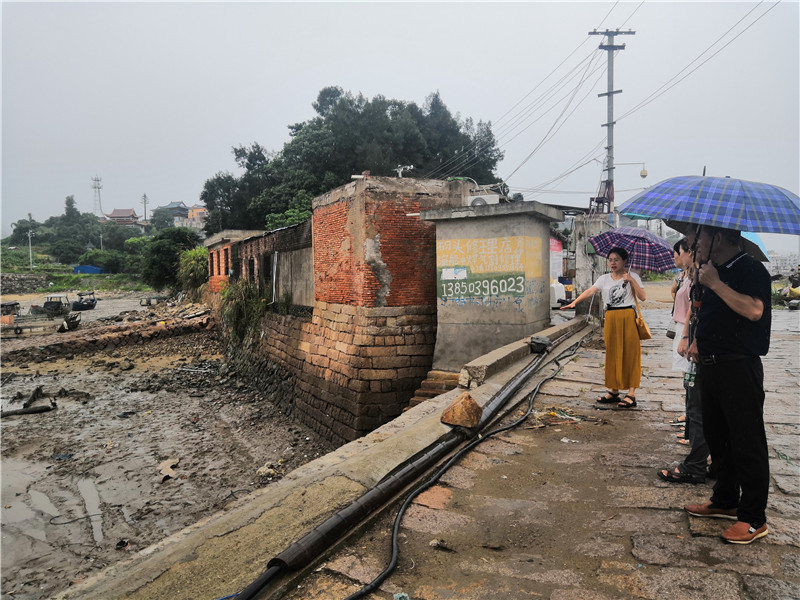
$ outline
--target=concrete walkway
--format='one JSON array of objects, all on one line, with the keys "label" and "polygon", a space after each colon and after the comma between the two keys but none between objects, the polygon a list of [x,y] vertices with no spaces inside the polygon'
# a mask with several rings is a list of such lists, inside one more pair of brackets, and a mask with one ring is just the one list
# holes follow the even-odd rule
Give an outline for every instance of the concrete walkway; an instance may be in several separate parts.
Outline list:
[{"label": "concrete walkway", "polygon": [[[452,599],[501,599],[601,600],[636,598],[769,600],[800,597],[800,404],[798,400],[800,331],[797,312],[775,311],[772,349],[765,361],[767,389],[766,417],[771,456],[772,484],[768,512],[770,535],[749,546],[727,546],[718,537],[728,522],[690,518],[681,508],[686,503],[708,499],[710,485],[665,484],[656,477],[656,470],[678,462],[687,450],[675,442],[675,429],[665,421],[682,413],[683,400],[680,374],[670,372],[670,342],[664,336],[669,310],[644,311],[655,337],[643,344],[643,386],[638,393],[639,411],[596,410],[593,399],[602,392],[603,349],[598,336],[568,361],[559,377],[545,384],[534,405],[539,417],[483,443],[447,472],[438,485],[417,499],[402,522],[399,568],[371,598]],[[265,570],[267,561],[377,483],[396,466],[447,432],[438,415],[459,393],[455,391],[418,406],[377,431],[291,473],[287,478],[227,507],[225,511],[191,527],[67,590],[60,598],[215,599],[238,593]],[[389,561],[389,534],[398,502],[394,503],[306,571],[280,579],[280,588],[264,598],[323,599],[344,598],[382,570]],[[519,361],[470,392],[481,405],[528,361]]]},{"label": "concrete walkway", "polygon": [[[676,443],[676,429],[665,422],[682,413],[682,380],[670,370],[670,343],[664,335],[669,312],[663,309],[644,312],[655,338],[643,343],[643,385],[637,393],[641,411],[596,410],[593,401],[602,391],[603,351],[598,343],[580,351],[534,401],[540,417],[481,445],[448,472],[438,485],[417,498],[402,521],[399,568],[371,598],[388,599],[405,592],[411,599],[488,599],[612,600],[625,598],[715,600],[770,600],[800,598],[800,356],[797,312],[775,311],[771,351],[765,360],[766,410],[772,481],[768,511],[770,535],[748,546],[727,545],[718,537],[731,521],[690,517],[681,509],[684,504],[708,500],[712,482],[698,485],[665,483],[656,477],[657,469],[678,463],[688,450]],[[397,509],[395,505],[376,523],[327,559],[314,573],[295,583],[298,587],[284,598],[309,600],[347,597],[389,564],[389,531]],[[565,409],[548,416],[550,406]]]}]

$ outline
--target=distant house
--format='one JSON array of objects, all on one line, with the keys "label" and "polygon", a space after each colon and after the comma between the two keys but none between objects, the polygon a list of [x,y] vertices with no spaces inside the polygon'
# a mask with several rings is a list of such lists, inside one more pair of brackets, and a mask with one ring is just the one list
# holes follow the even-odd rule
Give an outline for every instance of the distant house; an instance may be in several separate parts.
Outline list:
[{"label": "distant house", "polygon": [[119,209],[115,208],[110,214],[106,215],[108,219],[116,222],[121,225],[127,225],[138,224],[140,217],[136,214],[134,209]]},{"label": "distant house", "polygon": [[160,209],[165,209],[169,211],[174,219],[184,219],[188,217],[189,208],[182,202],[172,202],[166,205],[158,207]]},{"label": "distant house", "polygon": [[185,217],[174,216],[173,221],[175,227],[187,227],[198,231],[203,229],[205,225],[205,220],[207,212],[205,206],[195,204],[191,207],[187,208],[187,213]]}]

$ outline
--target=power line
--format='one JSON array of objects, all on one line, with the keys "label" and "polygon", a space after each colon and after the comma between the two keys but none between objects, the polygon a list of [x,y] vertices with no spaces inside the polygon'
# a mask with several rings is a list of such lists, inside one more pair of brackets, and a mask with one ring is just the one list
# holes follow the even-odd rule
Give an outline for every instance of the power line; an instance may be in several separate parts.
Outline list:
[{"label": "power line", "polygon": [[[462,154],[452,157],[425,175],[425,177],[433,177],[445,172],[453,173],[455,169],[463,168],[465,157],[471,150],[477,153],[485,148],[480,148],[479,144],[475,143]],[[516,108],[566,63],[577,51],[590,40],[584,39],[564,59],[530,91],[494,122],[499,124]],[[558,84],[557,82],[534,102],[529,104],[512,118],[511,124],[500,127],[497,131],[498,148],[504,145],[499,143],[502,138],[504,128],[514,130],[516,126],[513,122],[520,119],[520,115],[533,112],[537,103],[543,103],[542,97],[553,90]],[[592,59],[595,55],[594,50],[558,81],[562,81],[571,73],[575,71],[585,62]],[[617,0],[595,28],[600,28],[621,1]],[[631,18],[638,8],[625,21]],[[489,121],[490,126],[493,121]]]},{"label": "power line", "polygon": [[759,16],[751,23],[735,36],[715,52],[678,80],[673,81],[678,77],[705,54],[708,52],[761,5],[766,0],[761,0],[757,5],[748,11],[745,15],[695,58],[682,69],[633,108],[618,118],[618,120],[624,119],[647,105],[668,91],[673,87],[684,80],[718,54],[744,33],[779,4],[780,0]]},{"label": "power line", "polygon": [[[511,177],[548,141],[552,138],[551,133],[555,134],[553,130],[574,99],[578,91],[583,85],[590,74],[588,72],[575,88],[572,95],[562,111],[553,123],[548,131],[539,143],[534,149],[504,180],[508,180]],[[561,125],[556,131],[563,125],[563,121]],[[591,64],[590,62],[587,69]],[[573,114],[572,112],[569,116]]]}]

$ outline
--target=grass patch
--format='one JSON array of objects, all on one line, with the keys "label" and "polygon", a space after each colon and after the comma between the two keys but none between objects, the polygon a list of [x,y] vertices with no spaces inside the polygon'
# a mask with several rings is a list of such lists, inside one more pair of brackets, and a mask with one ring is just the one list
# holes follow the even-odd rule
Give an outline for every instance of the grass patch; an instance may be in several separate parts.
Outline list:
[{"label": "grass patch", "polygon": [[128,274],[95,274],[47,273],[47,286],[38,289],[37,293],[53,293],[90,290],[99,291],[127,291],[140,292],[153,291],[151,287],[145,284],[138,275]]}]

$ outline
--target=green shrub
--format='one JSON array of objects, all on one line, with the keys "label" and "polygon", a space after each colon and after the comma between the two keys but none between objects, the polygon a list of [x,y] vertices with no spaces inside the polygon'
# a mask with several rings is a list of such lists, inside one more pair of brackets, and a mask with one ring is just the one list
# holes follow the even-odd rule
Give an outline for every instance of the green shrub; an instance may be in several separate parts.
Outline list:
[{"label": "green shrub", "polygon": [[242,279],[241,281],[231,282],[223,288],[221,293],[222,301],[221,313],[224,323],[229,327],[234,339],[241,341],[247,336],[250,331],[254,331],[258,326],[261,319],[267,310],[267,300],[261,296],[258,286],[252,285]]}]

